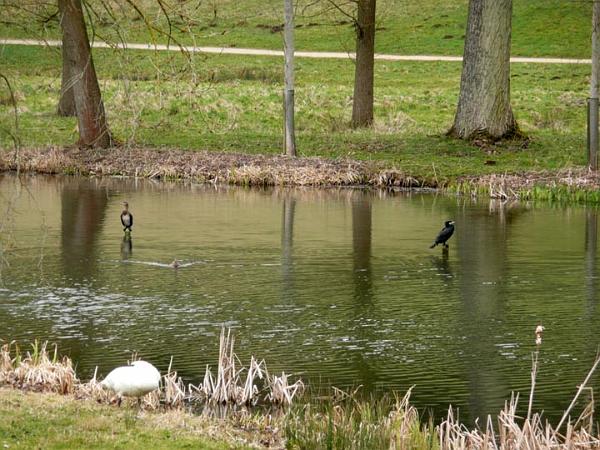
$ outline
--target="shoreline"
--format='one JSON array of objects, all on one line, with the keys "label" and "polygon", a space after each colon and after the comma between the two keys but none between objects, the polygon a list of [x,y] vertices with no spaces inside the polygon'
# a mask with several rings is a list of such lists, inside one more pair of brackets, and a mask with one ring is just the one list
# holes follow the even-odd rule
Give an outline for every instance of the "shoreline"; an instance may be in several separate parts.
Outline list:
[{"label": "shoreline", "polygon": [[302,157],[294,158],[281,155],[251,155],[247,154],[160,148],[113,148],[107,150],[52,146],[41,148],[10,150],[4,149],[0,154],[0,171],[17,171],[29,173],[60,174],[90,176],[119,176],[137,178],[190,181],[205,183],[250,186],[370,187],[375,188],[431,189],[449,193],[505,199],[574,201],[600,203],[600,172],[593,172],[585,167],[575,167],[552,171],[546,171],[460,176],[455,178],[439,180],[434,172],[423,175],[414,175],[380,161],[365,161],[346,159],[330,159],[315,157]]}]

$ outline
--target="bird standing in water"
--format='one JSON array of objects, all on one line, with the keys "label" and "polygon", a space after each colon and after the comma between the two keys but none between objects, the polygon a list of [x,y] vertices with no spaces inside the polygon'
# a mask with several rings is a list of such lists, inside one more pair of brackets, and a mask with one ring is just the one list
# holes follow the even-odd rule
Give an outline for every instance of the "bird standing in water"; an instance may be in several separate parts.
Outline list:
[{"label": "bird standing in water", "polygon": [[440,232],[436,238],[434,242],[429,248],[433,248],[439,244],[442,244],[444,248],[448,248],[448,245],[446,243],[451,236],[453,235],[454,231],[454,221],[449,220],[444,223],[444,228]]},{"label": "bird standing in water", "polygon": [[129,207],[127,202],[123,202],[124,208],[120,216],[121,222],[124,227],[124,231],[127,232],[131,232],[131,228],[133,224],[133,217],[131,213],[129,211]]}]

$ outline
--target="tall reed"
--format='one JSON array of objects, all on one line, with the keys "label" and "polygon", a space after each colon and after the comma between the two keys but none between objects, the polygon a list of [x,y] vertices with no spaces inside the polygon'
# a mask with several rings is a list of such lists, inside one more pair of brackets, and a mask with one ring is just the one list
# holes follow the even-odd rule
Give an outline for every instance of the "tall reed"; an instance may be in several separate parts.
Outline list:
[{"label": "tall reed", "polygon": [[[258,360],[252,355],[248,369],[244,368],[234,351],[234,339],[229,328],[225,334],[225,328],[222,328],[219,343],[219,354],[216,377],[207,364],[202,384],[197,386],[189,384],[189,392],[193,400],[224,404],[245,405],[256,404],[260,398],[261,388],[267,392],[262,399],[271,403],[290,405],[295,397],[303,392],[305,386],[300,379],[289,385],[285,372],[279,377],[269,374],[264,360]],[[244,381],[243,372],[247,373]]]}]

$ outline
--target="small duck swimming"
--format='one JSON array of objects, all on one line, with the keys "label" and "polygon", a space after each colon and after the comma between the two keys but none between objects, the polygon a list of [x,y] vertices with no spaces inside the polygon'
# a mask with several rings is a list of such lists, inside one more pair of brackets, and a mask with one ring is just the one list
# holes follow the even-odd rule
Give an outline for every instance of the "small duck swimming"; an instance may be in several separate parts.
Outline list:
[{"label": "small duck swimming", "polygon": [[124,209],[121,213],[120,218],[122,224],[125,232],[131,232],[131,228],[133,224],[133,217],[128,208],[129,208],[128,202],[123,202]]},{"label": "small duck swimming", "polygon": [[176,269],[181,266],[180,262],[176,259],[175,259],[168,265],[171,267]]}]

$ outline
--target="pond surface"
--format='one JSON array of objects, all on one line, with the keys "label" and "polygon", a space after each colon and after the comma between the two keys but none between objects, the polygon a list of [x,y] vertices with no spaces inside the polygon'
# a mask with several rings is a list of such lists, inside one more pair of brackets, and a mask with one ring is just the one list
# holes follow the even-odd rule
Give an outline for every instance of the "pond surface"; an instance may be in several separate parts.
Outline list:
[{"label": "pond surface", "polygon": [[[541,348],[534,408],[554,420],[565,410],[591,366],[600,341],[599,288],[596,209],[482,201],[422,193],[396,193],[355,190],[277,189],[262,190],[129,180],[27,177],[20,184],[14,175],[0,175],[1,240],[0,339],[18,339],[22,345],[36,338],[58,343],[60,350],[74,358],[80,378],[89,379],[97,365],[100,375],[126,362],[134,351],[164,371],[173,355],[173,365],[187,381],[200,382],[207,364],[216,366],[221,325],[234,328],[237,353],[245,365],[252,355],[265,359],[270,371],[292,373],[314,386],[348,388],[362,385],[365,392],[405,391],[414,385],[412,401],[420,409],[442,417],[450,404],[459,408],[462,421],[497,412],[513,390],[521,392],[521,410],[527,407],[535,326],[541,322],[546,328]],[[447,218],[457,221],[448,253],[429,246]],[[123,200],[128,201],[135,220],[130,242],[126,242],[119,218]],[[175,257],[183,262],[178,270],[167,266]],[[599,378],[595,375],[592,385],[598,389]]]}]

